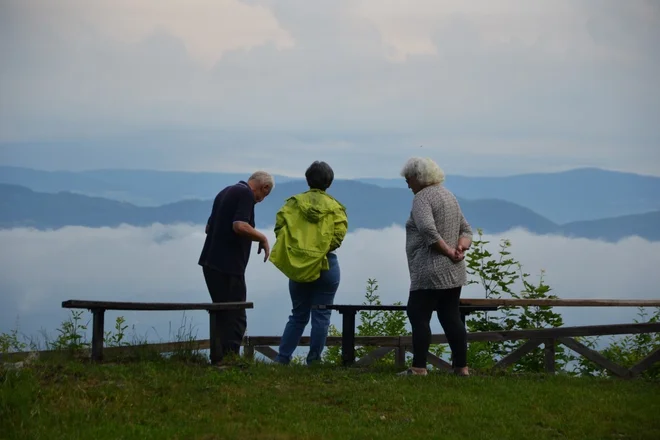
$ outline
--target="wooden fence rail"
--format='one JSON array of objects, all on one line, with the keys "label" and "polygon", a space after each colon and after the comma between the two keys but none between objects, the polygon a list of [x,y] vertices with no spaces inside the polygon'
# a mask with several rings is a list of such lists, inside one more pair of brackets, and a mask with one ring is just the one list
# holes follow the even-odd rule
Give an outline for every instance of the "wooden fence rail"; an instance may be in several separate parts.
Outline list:
[{"label": "wooden fence rail", "polygon": [[[473,332],[467,335],[469,342],[495,342],[525,340],[529,340],[497,362],[494,369],[502,369],[514,364],[543,343],[545,360],[545,372],[554,374],[556,367],[555,353],[557,345],[561,344],[617,376],[622,377],[633,377],[639,375],[660,361],[660,348],[654,351],[636,365],[628,369],[611,361],[598,352],[579,342],[575,337],[636,334],[660,332],[660,323],[634,323],[624,324],[566,327],[507,331]],[[354,363],[358,366],[366,366],[394,351],[396,363],[403,366],[405,362],[405,356],[412,348],[412,336],[379,336],[375,337],[355,337],[356,346],[378,347]],[[273,360],[277,353],[271,347],[279,344],[279,337],[265,336],[252,336],[245,339],[245,351],[248,356],[253,356],[256,351]],[[441,369],[451,370],[451,364],[429,352],[427,356],[430,364]],[[342,346],[343,341],[342,337],[328,337],[327,346]],[[444,334],[432,335],[432,344],[445,344],[447,340]],[[300,346],[309,346],[309,337],[303,337],[300,342]]]},{"label": "wooden fence rail", "polygon": [[[190,349],[199,350],[210,349],[210,357],[212,362],[219,357],[219,339],[215,334],[215,323],[221,311],[253,308],[252,302],[232,303],[149,303],[70,300],[62,302],[62,308],[91,310],[93,317],[91,359],[101,361],[105,352],[109,355],[127,353],[137,349],[147,349],[163,353]],[[616,364],[578,341],[576,337],[650,333],[660,332],[660,323],[629,324],[603,325],[468,333],[468,341],[505,341],[528,340],[523,344],[498,362],[494,368],[505,368],[517,362],[528,353],[542,345],[545,357],[545,370],[550,373],[555,372],[555,356],[557,344],[561,344],[621,378],[639,375],[660,361],[660,350],[656,350],[636,365],[629,369]],[[139,310],[143,311],[184,310],[206,310],[210,316],[209,323],[210,339],[204,340],[125,347],[103,347],[104,327],[104,314],[106,310]],[[345,305],[335,304],[316,308],[335,310],[343,315],[342,337],[328,337],[327,346],[341,346],[343,365],[368,365],[394,350],[396,362],[401,366],[405,363],[406,354],[412,346],[412,336],[355,337],[355,317],[360,310],[403,311],[407,308],[402,305]],[[464,321],[467,314],[507,307],[660,307],[660,300],[560,299],[502,299],[462,298],[460,308]],[[246,355],[252,357],[258,352],[271,359],[277,354],[271,347],[279,345],[280,336],[249,336],[243,342]],[[376,347],[370,353],[355,362],[355,346]],[[451,368],[447,362],[429,352],[429,362],[439,368]],[[28,353],[11,353],[0,355],[0,361],[20,360],[27,357]],[[432,336],[432,344],[446,344],[446,336],[441,334]],[[303,337],[300,342],[301,346],[309,346],[309,338]],[[46,355],[51,352],[39,352]]]},{"label": "wooden fence rail", "polygon": [[[484,342],[529,340],[497,362],[494,369],[503,369],[513,365],[534,349],[544,345],[545,369],[548,373],[555,373],[555,354],[557,345],[561,344],[617,376],[627,378],[638,376],[660,361],[660,349],[656,350],[631,368],[620,366],[576,340],[575,337],[654,333],[660,332],[660,323],[635,323],[625,324],[568,327],[525,330],[480,332],[468,333],[468,342]],[[396,363],[401,366],[405,364],[405,357],[412,347],[412,338],[408,336],[387,336],[361,337],[355,337],[356,346],[375,347],[370,353],[354,362],[356,366],[368,366],[394,350]],[[136,346],[110,347],[105,348],[105,355],[110,357],[128,355],[139,350],[148,350],[153,352],[168,353],[184,350],[205,350],[211,347],[209,338],[202,340],[148,344]],[[247,336],[243,342],[245,356],[252,358],[257,352],[272,360],[278,353],[270,347],[279,345],[280,336]],[[440,369],[451,369],[451,364],[428,352],[429,363]],[[0,356],[0,361],[17,361],[26,358],[29,353],[12,353]],[[330,336],[327,340],[327,346],[342,346],[342,338]],[[446,336],[442,334],[432,335],[432,344],[446,343]],[[302,337],[299,346],[309,346],[310,337]],[[40,355],[48,355],[56,352],[44,351]]]},{"label": "wooden fence rail", "polygon": [[[505,307],[660,307],[660,300],[622,300],[600,299],[505,299],[461,298],[459,310],[464,323],[467,314],[483,311],[490,311]],[[355,327],[357,313],[361,311],[406,311],[406,305],[358,304],[333,304],[331,305],[316,305],[311,307],[318,309],[335,310],[342,315],[342,363],[347,366],[355,363]]]}]

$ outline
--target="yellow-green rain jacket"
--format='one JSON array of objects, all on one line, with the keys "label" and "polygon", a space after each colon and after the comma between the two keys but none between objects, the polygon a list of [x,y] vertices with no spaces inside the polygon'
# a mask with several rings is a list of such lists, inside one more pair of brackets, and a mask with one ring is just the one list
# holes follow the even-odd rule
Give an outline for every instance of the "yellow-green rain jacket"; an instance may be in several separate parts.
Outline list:
[{"label": "yellow-green rain jacket", "polygon": [[347,232],[348,225],[345,207],[326,192],[316,189],[311,190],[290,197],[276,215],[275,233],[276,241],[271,251],[269,260],[290,279],[297,282],[310,282],[319,278],[321,270],[327,270],[329,266],[327,254],[339,248]]}]

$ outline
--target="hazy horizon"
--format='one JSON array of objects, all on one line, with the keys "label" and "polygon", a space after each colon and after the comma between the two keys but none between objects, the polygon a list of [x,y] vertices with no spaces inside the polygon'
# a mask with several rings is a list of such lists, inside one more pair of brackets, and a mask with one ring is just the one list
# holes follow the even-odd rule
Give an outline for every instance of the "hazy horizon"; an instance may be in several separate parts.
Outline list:
[{"label": "hazy horizon", "polygon": [[[231,172],[207,170],[191,171],[183,169],[131,168],[132,167],[114,168],[42,168],[13,165],[6,165],[0,164],[0,166],[11,168],[28,169],[36,171],[52,172],[91,173],[96,172],[119,171],[142,172],[177,173],[204,174],[243,174],[249,176],[252,172]],[[500,178],[524,176],[541,174],[542,175],[567,173],[584,170],[596,170],[608,172],[627,174],[632,174],[643,177],[660,177],[660,168],[656,174],[647,174],[618,169],[593,166],[568,166],[564,169],[560,169],[548,171],[529,172],[521,171],[516,173],[500,174],[453,174],[449,176],[476,178]],[[344,176],[336,174],[334,179],[343,180],[393,179],[401,179],[400,173],[393,175],[366,175]],[[278,176],[290,179],[304,179],[305,167],[301,171],[296,174],[282,174],[272,173]],[[267,167],[263,170],[268,171]]]}]

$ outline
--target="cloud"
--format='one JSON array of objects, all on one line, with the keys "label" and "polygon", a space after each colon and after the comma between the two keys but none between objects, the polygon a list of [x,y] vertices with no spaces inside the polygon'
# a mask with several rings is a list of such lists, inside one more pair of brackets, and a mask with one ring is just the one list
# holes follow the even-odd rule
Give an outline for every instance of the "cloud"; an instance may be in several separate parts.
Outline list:
[{"label": "cloud", "polygon": [[[146,228],[128,227],[91,229],[71,226],[53,232],[18,229],[0,231],[0,333],[16,327],[17,318],[22,332],[34,336],[42,327],[52,334],[69,313],[60,307],[63,300],[72,299],[181,302],[205,302],[209,300],[200,267],[196,263],[204,238],[202,226],[171,226],[156,225]],[[657,299],[657,286],[660,282],[660,244],[632,238],[614,244],[582,239],[532,235],[522,231],[511,231],[502,236],[511,239],[513,255],[523,263],[525,270],[534,276],[545,270],[547,283],[560,298]],[[399,226],[382,230],[359,230],[348,235],[339,252],[341,283],[335,302],[349,304],[362,303],[367,278],[376,278],[382,303],[406,302],[409,283],[404,247],[405,233]],[[281,335],[290,310],[287,282],[281,273],[269,263],[264,264],[254,248],[247,274],[248,298],[256,304],[248,313],[250,335]],[[146,335],[152,339],[168,339],[182,321],[182,313],[175,312],[109,312],[105,322],[108,329],[116,316],[123,315],[139,335]],[[590,308],[571,309],[563,308],[566,325],[582,325],[632,322],[638,310],[621,308],[606,309]],[[188,312],[185,319],[192,320],[198,337],[208,337],[208,318],[204,312]],[[483,291],[477,286],[468,286],[463,296],[483,298]],[[489,236],[491,252],[496,250],[500,236]],[[341,317],[334,312],[332,322],[340,327]],[[442,332],[439,324],[433,321],[433,331]]]},{"label": "cloud", "polygon": [[[376,156],[379,163],[391,167],[402,160],[403,152],[421,146],[444,162],[455,164],[457,172],[485,174],[569,168],[585,164],[657,174],[659,130],[654,118],[660,111],[660,64],[655,48],[660,40],[660,13],[651,1],[608,2],[559,0],[554,2],[423,0],[400,2],[371,0],[195,1],[94,2],[94,6],[79,0],[50,2],[10,0],[0,5],[0,143],[0,160],[5,163],[80,168],[126,165],[153,168],[248,170],[235,154],[246,143],[253,155],[274,154],[273,168],[289,169],[290,152],[323,154],[342,145],[339,164],[358,175],[361,156]],[[164,143],[158,134],[164,129],[181,129],[177,142]],[[45,150],[67,158],[50,165],[34,152]],[[119,141],[131,135],[138,148],[123,148]],[[251,141],[253,132],[262,133],[265,140]],[[311,134],[322,139],[300,141]],[[44,146],[25,145],[39,140]]]},{"label": "cloud", "polygon": [[[193,60],[206,67],[213,66],[225,53],[236,50],[245,50],[271,43],[278,49],[293,48],[294,40],[279,24],[271,10],[259,5],[249,5],[237,0],[199,0],[175,1],[143,0],[136,2],[129,0],[100,0],[92,3],[81,0],[61,0],[55,3],[38,0],[10,0],[3,6],[15,15],[9,18],[20,19],[23,23],[13,23],[31,25],[29,30],[34,31],[37,26],[45,27],[50,34],[59,37],[61,43],[82,45],[89,38],[104,39],[127,45],[135,45],[152,36],[155,32],[162,31],[181,41],[185,50]],[[82,34],[78,33],[83,29],[88,32]],[[34,36],[39,39],[43,34]]]}]

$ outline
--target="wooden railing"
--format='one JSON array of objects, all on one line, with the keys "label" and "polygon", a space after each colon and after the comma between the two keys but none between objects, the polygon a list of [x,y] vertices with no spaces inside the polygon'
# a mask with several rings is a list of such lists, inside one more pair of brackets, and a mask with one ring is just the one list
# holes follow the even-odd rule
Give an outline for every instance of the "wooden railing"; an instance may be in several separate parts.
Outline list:
[{"label": "wooden railing", "polygon": [[[660,323],[635,323],[631,324],[599,325],[527,330],[480,332],[468,333],[468,342],[487,341],[512,341],[528,339],[528,341],[499,361],[494,368],[503,369],[519,361],[523,356],[542,344],[544,348],[546,373],[555,373],[555,352],[557,344],[562,344],[615,375],[623,378],[636,377],[660,361],[660,349],[656,350],[631,368],[626,368],[613,362],[576,340],[575,337],[655,333],[660,332]],[[368,366],[393,351],[397,365],[404,366],[406,354],[412,347],[412,336],[388,336],[358,337],[354,338],[357,346],[377,347],[368,354],[355,362],[355,366]],[[105,355],[110,358],[118,356],[129,355],[139,350],[147,350],[151,352],[168,353],[184,350],[210,350],[211,344],[209,339],[202,340],[148,344],[136,346],[114,347],[105,347]],[[245,357],[252,358],[259,353],[272,360],[278,353],[271,347],[279,345],[280,336],[250,336],[244,338],[243,344]],[[429,352],[427,361],[435,367],[445,370],[451,369],[451,364]],[[0,356],[0,361],[17,361],[26,358],[29,353],[12,353]],[[329,336],[327,340],[327,346],[342,346],[342,338]],[[432,335],[432,344],[442,344],[447,342],[445,334]],[[310,341],[309,337],[302,337],[299,346],[309,346]],[[43,351],[40,355],[47,355],[55,352]]]},{"label": "wooden railing", "polygon": [[[464,323],[465,323],[465,315],[479,311],[496,310],[500,307],[622,307],[655,307],[660,306],[660,300],[614,300],[592,299],[500,299],[462,298],[459,309]],[[399,305],[346,305],[334,304],[330,305],[313,306],[313,308],[333,310],[337,310],[342,316],[342,363],[347,366],[355,363],[355,319],[358,311],[405,311],[407,306]],[[530,350],[537,347],[533,346]]]},{"label": "wooden railing", "polygon": [[[480,332],[467,333],[468,342],[493,342],[512,341],[528,339],[524,344],[497,362],[494,369],[503,369],[517,362],[543,343],[545,359],[545,372],[555,373],[555,354],[557,345],[562,344],[618,377],[636,377],[660,361],[660,349],[656,350],[630,369],[621,366],[608,359],[598,352],[577,341],[575,337],[655,333],[660,332],[660,323],[636,323],[632,324],[599,325],[525,330]],[[412,336],[382,336],[380,337],[355,337],[355,343],[359,346],[377,347],[368,354],[355,362],[355,366],[368,366],[377,360],[394,351],[396,364],[404,366],[406,354],[412,349]],[[252,336],[245,339],[245,354],[252,357],[256,351],[272,360],[278,353],[270,347],[279,345],[279,337],[265,336]],[[439,369],[452,370],[451,364],[429,352],[427,356],[428,362]],[[444,334],[432,335],[432,344],[445,344],[447,340]],[[343,341],[341,337],[328,337],[327,346],[341,346]],[[309,337],[303,337],[300,342],[300,346],[309,346]]]},{"label": "wooden railing", "polygon": [[[652,333],[660,333],[660,323],[644,323],[582,326],[505,331],[474,332],[467,335],[469,342],[505,341],[528,340],[524,344],[498,361],[494,368],[501,369],[516,363],[528,353],[543,344],[546,372],[554,374],[556,367],[555,358],[556,348],[560,343],[618,377],[636,377],[660,361],[660,349],[655,350],[634,366],[627,368],[613,362],[575,339],[579,337]],[[360,310],[405,310],[405,306],[393,305],[333,305],[318,307],[336,310],[344,315],[342,337],[327,337],[327,346],[341,346],[344,365],[366,366],[394,351],[396,364],[403,366],[407,355],[412,347],[412,336],[355,337],[355,315]],[[91,356],[99,360],[104,354],[102,350],[103,311],[111,309],[122,310],[208,310],[212,320],[218,310],[252,308],[252,303],[221,304],[159,303],[117,303],[86,301],[64,301],[63,308],[89,308],[94,314],[93,331],[96,343],[92,344]],[[462,316],[481,310],[492,310],[498,307],[528,307],[540,306],[563,307],[660,307],[660,300],[604,300],[594,299],[554,300],[480,299],[466,298],[461,300]],[[203,340],[149,344],[134,346],[104,348],[107,356],[127,354],[141,348],[163,353],[174,352],[180,350],[210,350],[214,354],[212,339]],[[278,354],[272,347],[280,344],[280,336],[247,336],[243,342],[245,356],[253,358],[257,351],[271,360]],[[428,352],[428,362],[440,369],[451,369],[451,364]],[[355,362],[355,346],[377,347]],[[0,356],[0,361],[13,361],[25,358],[29,353],[11,353]],[[432,335],[432,344],[442,344],[447,342],[445,334]],[[309,337],[302,337],[299,346],[309,346]],[[39,352],[46,355],[51,352]],[[211,321],[210,330],[214,328]]]}]

